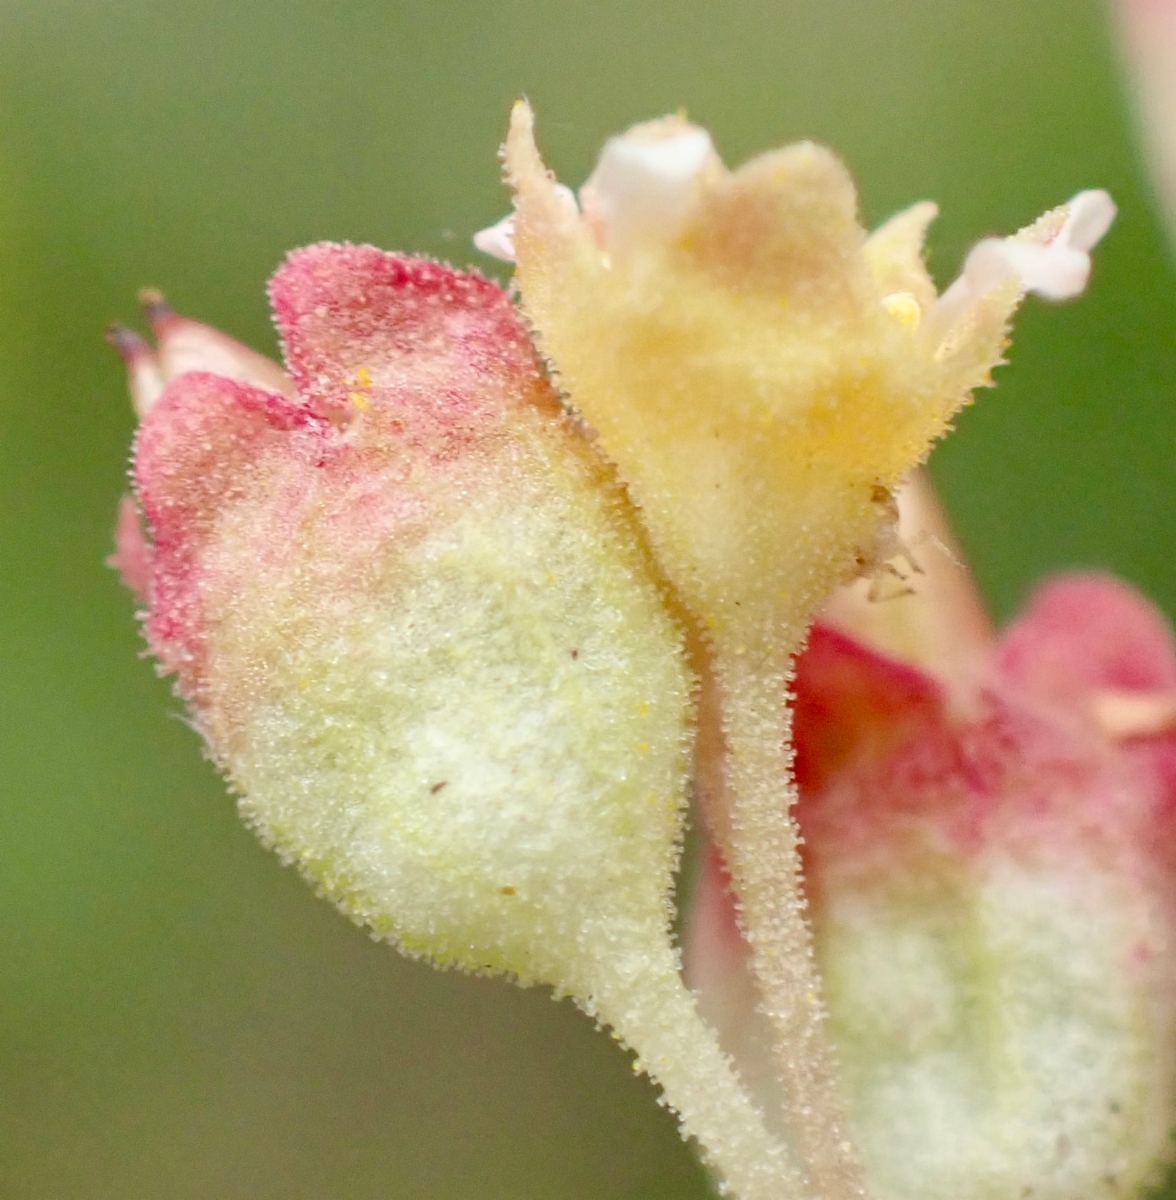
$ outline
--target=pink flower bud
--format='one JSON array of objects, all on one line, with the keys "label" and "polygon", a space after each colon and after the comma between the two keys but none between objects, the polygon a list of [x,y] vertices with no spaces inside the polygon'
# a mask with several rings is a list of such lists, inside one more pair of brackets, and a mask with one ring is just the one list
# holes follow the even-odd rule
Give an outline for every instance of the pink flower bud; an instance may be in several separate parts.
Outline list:
[{"label": "pink flower bud", "polygon": [[[270,287],[290,374],[171,310],[151,313],[159,341],[155,364],[170,383],[147,403],[134,451],[134,480],[151,539],[148,547],[124,504],[115,562],[146,599],[145,632],[162,669],[174,674],[196,724],[238,793],[246,820],[346,913],[404,950],[439,964],[551,984],[630,1044],[709,1158],[746,1200],[768,1200],[798,1186],[788,1147],[770,1134],[683,982],[670,930],[672,880],[681,842],[694,701],[683,636],[631,508],[602,460],[559,405],[518,313],[496,284],[435,263],[353,246],[318,246],[293,253]],[[135,385],[151,351],[122,337]]]},{"label": "pink flower bud", "polygon": [[[853,1132],[877,1197],[1128,1195],[1152,1181],[1170,1154],[1176,1029],[1174,819],[1176,744],[1176,650],[1163,619],[1135,592],[1107,578],[1077,575],[1048,582],[989,652],[971,687],[938,680],[925,669],[888,657],[830,625],[817,625],[798,664],[794,706],[798,808],[814,934]],[[736,1057],[754,1055],[763,1035],[720,864],[713,854],[704,871],[688,954],[694,983]],[[771,1080],[751,1064],[764,1107],[778,1106]]]}]

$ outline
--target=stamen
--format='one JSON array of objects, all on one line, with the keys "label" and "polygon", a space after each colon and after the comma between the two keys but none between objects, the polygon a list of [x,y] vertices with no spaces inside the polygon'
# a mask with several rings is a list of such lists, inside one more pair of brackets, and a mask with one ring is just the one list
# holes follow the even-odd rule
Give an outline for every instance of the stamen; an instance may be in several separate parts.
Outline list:
[{"label": "stamen", "polygon": [[922,319],[922,310],[915,296],[909,290],[890,294],[882,299],[882,305],[886,312],[901,325],[912,332],[916,331],[919,327]]},{"label": "stamen", "polygon": [[144,288],[139,292],[137,297],[145,318],[149,323],[157,337],[160,336],[160,326],[175,316],[175,312],[166,300],[161,291],[155,288]]}]

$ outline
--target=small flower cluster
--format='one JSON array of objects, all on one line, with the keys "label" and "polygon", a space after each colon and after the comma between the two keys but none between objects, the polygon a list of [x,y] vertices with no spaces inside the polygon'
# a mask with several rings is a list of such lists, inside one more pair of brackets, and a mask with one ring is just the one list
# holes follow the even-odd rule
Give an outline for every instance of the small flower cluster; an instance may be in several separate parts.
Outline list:
[{"label": "small flower cluster", "polygon": [[[922,240],[935,206],[919,203],[867,236],[848,174],[832,153],[805,142],[727,170],[704,131],[672,116],[613,138],[578,196],[554,181],[537,154],[529,108],[516,105],[503,154],[516,210],[476,243],[515,264],[520,307],[482,276],[364,246],[320,245],[292,253],[270,284],[287,369],[146,297],[155,344],[116,329],[141,421],[114,560],[144,603],[145,634],[259,835],[346,913],[405,951],[442,965],[548,984],[612,1029],[656,1082],[726,1189],[743,1199],[1135,1194],[1163,1160],[1172,1116],[1174,979],[1171,827],[1176,790],[1176,652],[1156,614],[1116,583],[1082,578],[1053,584],[999,641],[990,631],[916,469],[1005,351],[1010,317],[1029,290],[1055,300],[1080,293],[1115,209],[1104,192],[1084,192],[1011,238],[983,240],[941,296],[922,265]],[[682,958],[671,934],[674,877],[691,793],[711,840]]]}]

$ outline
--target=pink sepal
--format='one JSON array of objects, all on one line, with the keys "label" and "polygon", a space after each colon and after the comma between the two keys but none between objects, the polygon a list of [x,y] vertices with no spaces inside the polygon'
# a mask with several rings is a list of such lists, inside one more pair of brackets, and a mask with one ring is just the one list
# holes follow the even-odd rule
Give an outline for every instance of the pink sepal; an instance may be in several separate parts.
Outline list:
[{"label": "pink sepal", "polygon": [[849,635],[831,626],[816,624],[811,631],[807,647],[799,660],[794,706],[795,777],[802,792],[815,792],[837,771],[861,756],[880,757],[919,726],[933,725],[941,719],[944,698],[941,686],[928,673],[877,653]]},{"label": "pink sepal", "polygon": [[120,501],[114,535],[115,551],[107,560],[107,565],[119,572],[123,584],[142,601],[147,601],[152,564],[152,548],[145,536],[137,505],[133,497],[126,494]]},{"label": "pink sepal", "polygon": [[[857,888],[900,889],[930,862],[955,862],[956,885],[965,889],[1005,855],[1047,874],[1084,872],[1094,863],[1116,875],[1128,889],[1172,913],[1176,856],[1176,729],[1123,739],[1107,735],[1094,717],[1093,701],[1108,690],[1152,695],[1176,690],[1176,654],[1165,620],[1147,600],[1123,583],[1096,574],[1048,580],[995,646],[981,682],[965,696],[955,695],[929,674],[880,654],[835,628],[818,624],[798,662],[794,691],[794,738],[806,888],[817,927],[831,898]],[[685,941],[688,976],[715,1021],[734,1030],[755,1025],[745,972],[738,969],[746,950],[736,919],[737,904],[718,850],[708,846],[695,888]]]},{"label": "pink sepal", "polygon": [[454,439],[473,424],[495,419],[501,414],[502,394],[487,395],[482,385],[485,376],[508,377],[533,390],[539,362],[520,318],[504,292],[491,281],[429,260],[388,253],[372,247],[323,243],[292,252],[270,282],[270,296],[288,367],[301,397],[322,412],[352,415],[358,410],[394,417],[404,404],[434,413],[438,428]]},{"label": "pink sepal", "polygon": [[[146,415],[136,441],[134,476],[155,549],[149,583],[148,641],[165,671],[178,673],[181,693],[199,702],[210,553],[215,549],[221,590],[235,570],[249,571],[251,554],[282,553],[283,545],[302,536],[296,517],[310,494],[324,499],[335,516],[315,524],[323,557],[356,559],[424,528],[439,472],[477,475],[464,456],[483,459],[511,451],[510,412],[530,405],[558,411],[522,322],[503,290],[485,279],[434,263],[361,247],[320,244],[293,253],[271,282],[271,294],[298,398],[195,370],[176,377]],[[226,542],[222,529],[232,511],[235,541]]]},{"label": "pink sepal", "polygon": [[305,407],[276,394],[214,375],[190,371],[174,379],[144,419],[135,440],[134,477],[143,511],[152,534],[154,550],[148,597],[151,605],[145,629],[153,652],[165,670],[177,672],[183,693],[194,696],[203,659],[200,574],[202,549],[214,535],[219,515],[242,496],[264,484],[258,473],[264,450],[294,432],[313,441],[319,454],[325,451],[328,426]]},{"label": "pink sepal", "polygon": [[1176,691],[1176,653],[1167,622],[1159,610],[1137,591],[1106,575],[1092,574],[1063,575],[1045,582],[1033,593],[1026,608],[1004,632],[994,656],[993,673],[1028,696],[1063,709],[1075,707],[1096,690],[1107,689],[1150,692]]}]

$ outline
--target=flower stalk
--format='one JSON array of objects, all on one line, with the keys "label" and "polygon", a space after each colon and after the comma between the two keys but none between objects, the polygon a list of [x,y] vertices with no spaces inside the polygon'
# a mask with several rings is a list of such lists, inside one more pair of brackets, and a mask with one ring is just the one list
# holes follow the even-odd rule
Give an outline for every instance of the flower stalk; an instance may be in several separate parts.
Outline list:
[{"label": "flower stalk", "polygon": [[805,1174],[805,1196],[844,1200],[865,1194],[864,1177],[850,1139],[833,1051],[828,1038],[822,984],[815,964],[803,890],[797,828],[790,814],[790,797],[781,781],[791,778],[791,720],[780,698],[787,692],[791,658],[776,654],[770,661],[750,663],[746,654],[730,656],[717,667],[719,701],[723,715],[725,747],[725,793],[738,799],[730,806],[727,859],[740,882],[740,917],[749,942],[763,1012],[772,1027],[776,1067],[784,1092],[784,1109],[789,1115],[789,1132]]}]

